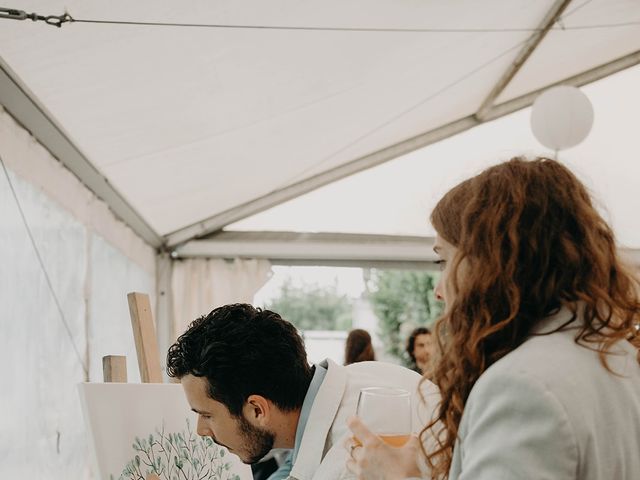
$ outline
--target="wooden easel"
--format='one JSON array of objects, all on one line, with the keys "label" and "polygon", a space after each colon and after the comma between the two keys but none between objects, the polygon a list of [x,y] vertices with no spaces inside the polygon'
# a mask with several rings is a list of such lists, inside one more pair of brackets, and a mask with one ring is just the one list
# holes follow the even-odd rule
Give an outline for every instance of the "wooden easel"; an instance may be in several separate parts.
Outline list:
[{"label": "wooden easel", "polygon": [[[127,295],[128,302],[141,379],[141,383],[163,383],[158,346],[149,298],[147,294],[132,292]],[[103,374],[104,382],[114,382],[127,383],[126,356],[120,356],[108,355],[103,358]]]},{"label": "wooden easel", "polygon": [[[155,331],[155,327],[148,294],[133,292],[127,295],[134,338],[142,383],[162,383],[162,374],[160,364],[159,350]],[[114,382],[127,383],[126,356],[109,355],[103,357],[103,377],[105,383]],[[145,480],[161,480],[156,474],[149,474]]]}]

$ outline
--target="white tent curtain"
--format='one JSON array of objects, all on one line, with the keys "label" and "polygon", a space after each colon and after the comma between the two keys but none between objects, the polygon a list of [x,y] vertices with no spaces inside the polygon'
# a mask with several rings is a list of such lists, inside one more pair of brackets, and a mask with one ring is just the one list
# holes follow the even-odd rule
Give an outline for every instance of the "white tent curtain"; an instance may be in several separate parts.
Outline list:
[{"label": "white tent curtain", "polygon": [[268,260],[260,259],[236,259],[229,261],[222,259],[197,259],[178,260],[174,263],[172,278],[172,288],[174,312],[174,332],[176,336],[183,332],[191,321],[211,311],[215,307],[230,303],[252,303],[255,293],[264,285],[271,275],[271,265]]}]

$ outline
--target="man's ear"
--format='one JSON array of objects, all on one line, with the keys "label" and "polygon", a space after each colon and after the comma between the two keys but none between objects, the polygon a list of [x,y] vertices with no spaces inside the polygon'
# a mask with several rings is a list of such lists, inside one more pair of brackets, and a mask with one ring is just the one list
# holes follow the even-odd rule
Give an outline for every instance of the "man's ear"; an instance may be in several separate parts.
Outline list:
[{"label": "man's ear", "polygon": [[255,394],[248,397],[243,408],[243,412],[246,419],[255,426],[265,427],[270,422],[273,411],[273,406],[271,401],[260,395],[255,395]]}]

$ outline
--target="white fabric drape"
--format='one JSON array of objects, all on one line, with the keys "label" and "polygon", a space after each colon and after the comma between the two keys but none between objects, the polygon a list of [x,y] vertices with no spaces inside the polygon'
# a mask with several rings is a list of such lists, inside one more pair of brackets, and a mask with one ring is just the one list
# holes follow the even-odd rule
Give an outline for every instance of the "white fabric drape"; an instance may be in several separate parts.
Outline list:
[{"label": "white fabric drape", "polygon": [[198,317],[207,313],[218,306],[230,303],[252,303],[255,293],[264,285],[271,275],[271,265],[268,260],[244,259],[236,259],[232,261],[227,261],[223,259],[186,259],[174,262],[172,278],[172,286],[174,313],[174,332],[176,337],[185,330],[189,323]]}]

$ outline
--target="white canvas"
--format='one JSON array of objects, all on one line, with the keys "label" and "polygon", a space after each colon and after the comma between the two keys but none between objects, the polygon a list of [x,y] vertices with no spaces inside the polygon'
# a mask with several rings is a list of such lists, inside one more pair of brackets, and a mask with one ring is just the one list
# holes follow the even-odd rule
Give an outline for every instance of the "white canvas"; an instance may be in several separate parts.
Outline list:
[{"label": "white canvas", "polygon": [[180,385],[161,384],[85,383],[78,387],[99,480],[147,480],[150,473],[155,473],[162,480],[252,480],[250,467],[241,463],[238,457],[213,443],[211,439],[196,435],[196,415],[191,411]]}]

